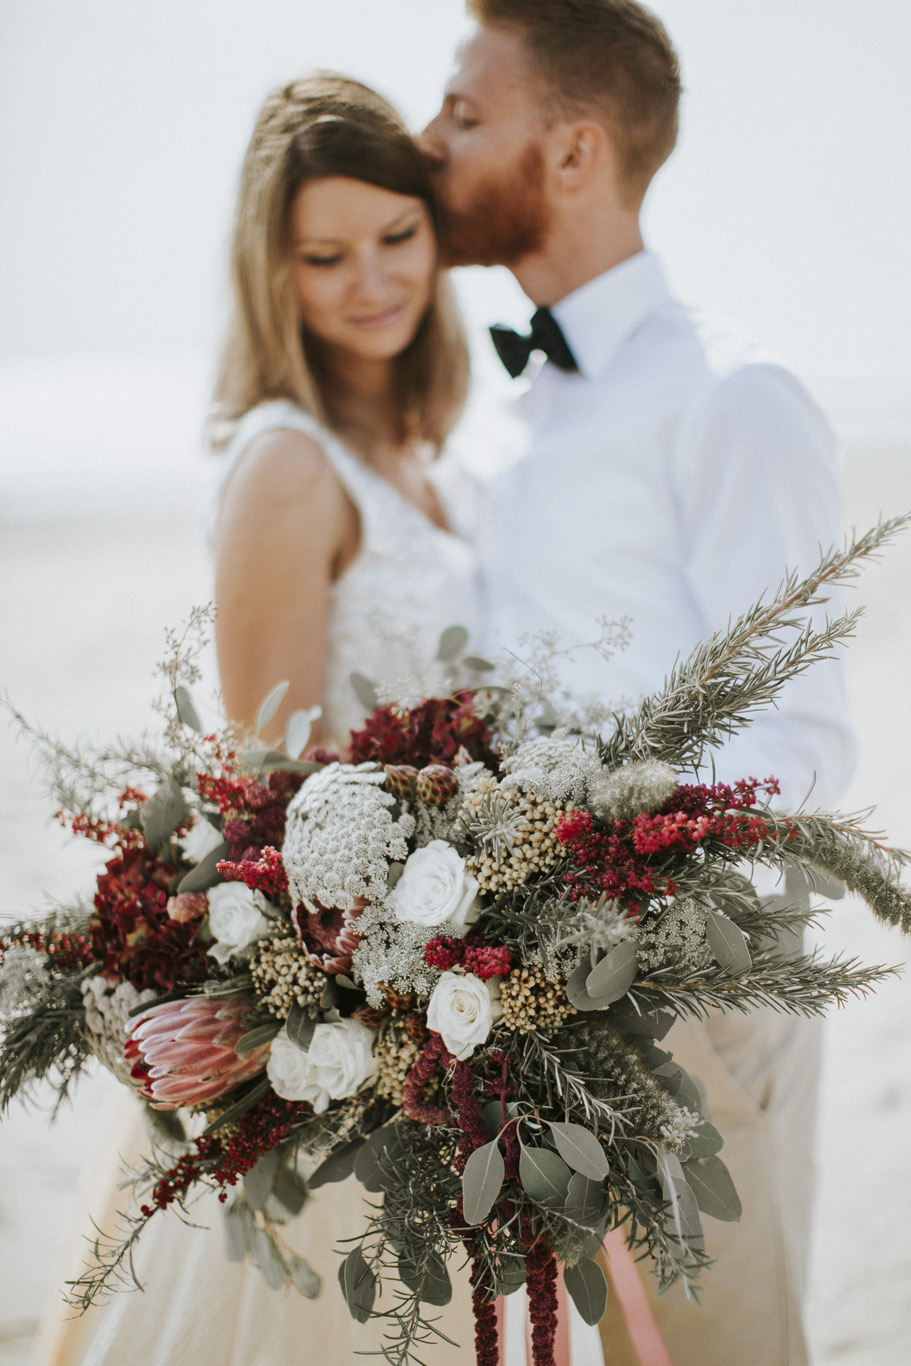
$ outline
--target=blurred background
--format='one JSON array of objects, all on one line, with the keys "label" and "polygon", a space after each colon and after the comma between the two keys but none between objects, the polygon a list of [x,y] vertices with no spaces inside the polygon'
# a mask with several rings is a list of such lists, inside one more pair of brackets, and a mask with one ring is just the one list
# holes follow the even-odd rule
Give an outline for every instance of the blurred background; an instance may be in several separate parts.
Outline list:
[{"label": "blurred background", "polygon": [[[205,526],[213,472],[200,444],[225,306],[226,246],[238,167],[257,108],[270,86],[315,67],[340,69],[378,87],[417,128],[435,112],[455,46],[466,30],[462,0],[161,0],[149,6],[113,0],[0,0],[0,683],[29,716],[66,738],[136,734],[147,725],[164,630],[212,595]],[[907,55],[911,48],[911,5],[895,0],[655,0],[680,52],[686,90],[680,146],[647,199],[646,240],[661,253],[678,296],[735,317],[791,365],[826,408],[843,443],[846,527],[911,509],[911,171]],[[906,976],[828,1021],[818,1160],[821,1189],[810,1313],[815,1366],[899,1366],[911,1337],[911,1178],[905,1158],[910,1110],[911,993]],[[0,1131],[0,1364],[24,1363],[42,1302],[64,1275],[56,1264],[71,1216],[73,1187],[109,1100],[102,1077],[50,1129],[44,1114],[17,1109]],[[848,663],[862,756],[846,807],[878,806],[870,822],[911,846],[911,734],[905,684],[911,657],[909,536],[864,575],[855,596],[869,608]],[[91,884],[92,859],[53,827],[27,748],[0,733],[0,916],[10,917]],[[475,463],[496,456],[479,415],[505,388],[482,329],[490,320],[524,323],[530,309],[506,272],[463,270],[457,283],[471,330],[479,397],[457,442]],[[892,964],[907,957],[906,945],[848,900],[828,919],[824,945]]]}]

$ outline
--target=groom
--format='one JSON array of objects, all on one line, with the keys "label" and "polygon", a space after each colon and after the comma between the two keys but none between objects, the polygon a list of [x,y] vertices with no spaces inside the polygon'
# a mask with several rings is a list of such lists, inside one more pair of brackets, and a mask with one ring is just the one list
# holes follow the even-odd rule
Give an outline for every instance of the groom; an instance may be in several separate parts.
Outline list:
[{"label": "groom", "polygon": [[[680,80],[676,56],[662,24],[635,0],[468,0],[477,29],[461,50],[440,112],[423,134],[439,173],[452,264],[506,264],[537,309],[526,339],[501,329],[495,341],[511,374],[520,374],[528,450],[492,488],[480,535],[496,642],[521,654],[523,634],[554,629],[568,645],[591,640],[595,618],[631,618],[633,644],[610,662],[579,659],[569,680],[573,690],[615,702],[656,689],[675,660],[779,582],[786,568],[809,569],[841,534],[831,433],[810,398],[786,370],[731,328],[711,322],[672,299],[658,259],[644,249],[638,216],[649,182],[675,147]],[[799,1313],[806,1272],[817,1034],[811,1025],[760,1013],[677,1026],[667,1042],[679,1062],[705,1083],[745,1211],[740,1226],[707,1219],[707,1251],[719,1261],[706,1275],[699,1305],[686,1303],[678,1287],[653,1303],[674,1366],[803,1366],[807,1359]],[[833,804],[850,772],[851,748],[838,666],[826,663],[786,688],[779,706],[725,746],[715,761],[719,779],[776,776],[788,804],[799,804],[813,788],[813,806]],[[604,1342],[620,1341],[608,1322]]]}]

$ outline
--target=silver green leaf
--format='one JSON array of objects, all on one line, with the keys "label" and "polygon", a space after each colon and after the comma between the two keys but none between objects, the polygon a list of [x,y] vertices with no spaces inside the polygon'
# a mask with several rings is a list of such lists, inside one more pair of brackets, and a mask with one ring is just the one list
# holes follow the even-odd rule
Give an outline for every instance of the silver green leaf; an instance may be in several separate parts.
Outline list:
[{"label": "silver green leaf", "polygon": [[273,1188],[278,1171],[280,1160],[278,1150],[274,1149],[258,1160],[252,1168],[243,1176],[244,1194],[247,1202],[252,1210],[261,1210]]},{"label": "silver green leaf", "polygon": [[360,1150],[365,1145],[366,1139],[358,1139],[341,1147],[329,1155],[310,1175],[307,1182],[309,1190],[314,1190],[323,1185],[343,1181],[354,1172],[355,1161]]},{"label": "silver green leaf", "polygon": [[141,807],[140,818],[146,842],[152,850],[159,851],[190,812],[180,784],[174,777],[159,787],[156,791]]},{"label": "silver green leaf", "polygon": [[255,1217],[249,1206],[243,1198],[239,1197],[223,1208],[223,1227],[225,1254],[228,1261],[235,1263],[243,1262],[248,1253],[252,1250],[256,1227]]},{"label": "silver green leaf", "polygon": [[587,1325],[596,1325],[604,1315],[608,1297],[608,1286],[600,1266],[594,1260],[584,1260],[575,1266],[564,1268],[563,1275],[566,1288],[578,1312]]},{"label": "silver green leaf", "polygon": [[696,1134],[688,1140],[685,1150],[685,1160],[708,1157],[720,1151],[723,1146],[723,1139],[720,1133],[709,1123],[705,1121],[699,1128]]},{"label": "silver green leaf", "polygon": [[301,1051],[307,1052],[312,1041],[318,1021],[314,1020],[304,1009],[295,1003],[292,1007],[286,1021],[286,1029],[288,1037]]},{"label": "silver green leaf", "polygon": [[558,1202],[561,1206],[565,1200],[572,1174],[570,1169],[560,1156],[548,1148],[523,1146],[520,1153],[519,1174],[521,1183],[527,1194],[534,1200],[541,1202]]},{"label": "silver green leaf", "polygon": [[744,934],[729,918],[717,912],[712,912],[706,916],[706,937],[710,950],[720,966],[738,976],[749,972],[752,965],[751,955]]},{"label": "silver green leaf", "polygon": [[593,1011],[605,1008],[601,1001],[592,999],[588,993],[586,983],[592,969],[590,959],[585,955],[582,961],[570,975],[566,982],[566,992],[568,1000],[577,1010],[582,1012]]},{"label": "silver green leaf", "polygon": [[591,970],[586,980],[586,988],[588,995],[603,1007],[618,1000],[626,994],[635,979],[638,969],[637,945],[634,939],[627,939],[618,944]]},{"label": "silver green leaf", "polygon": [[309,742],[312,729],[313,712],[320,709],[298,709],[291,713],[286,726],[284,738],[284,746],[286,751],[291,758],[296,760],[306,748]]},{"label": "silver green leaf", "polygon": [[585,1226],[591,1225],[599,1218],[604,1202],[604,1193],[602,1180],[593,1180],[577,1171],[571,1178],[567,1192],[567,1197],[563,1212],[567,1218],[575,1223]]},{"label": "silver green leaf", "polygon": [[452,1284],[443,1259],[439,1254],[431,1250],[419,1261],[413,1254],[412,1249],[405,1248],[399,1258],[398,1267],[401,1280],[409,1289],[420,1294],[421,1301],[440,1307],[449,1303],[452,1297]]},{"label": "silver green leaf", "polygon": [[376,1277],[367,1263],[360,1246],[356,1246],[348,1255],[341,1264],[339,1271],[339,1281],[350,1312],[357,1322],[365,1323],[370,1317],[376,1295]]},{"label": "silver green leaf", "polygon": [[265,1044],[270,1042],[279,1031],[281,1027],[279,1021],[275,1020],[255,1027],[242,1035],[235,1045],[234,1052],[239,1056],[246,1056]]},{"label": "silver green leaf", "polygon": [[354,672],[350,676],[351,685],[356,696],[361,705],[368,714],[373,712],[379,704],[379,700],[376,688],[373,682],[364,675],[358,672]]},{"label": "silver green leaf", "polygon": [[290,680],[283,680],[272,689],[261,704],[257,714],[255,730],[259,735],[275,714],[288,691],[290,686]]},{"label": "silver green leaf", "polygon": [[230,846],[227,841],[223,841],[212,850],[182,878],[178,886],[178,893],[206,891],[222,879],[217,867],[219,862],[230,857]]},{"label": "silver green leaf", "polygon": [[446,628],[440,636],[437,653],[438,661],[446,663],[453,661],[464,648],[469,638],[469,633],[465,627],[458,625],[453,625]]},{"label": "silver green leaf", "polygon": [[682,1166],[686,1180],[694,1195],[699,1208],[703,1213],[722,1221],[737,1222],[742,1215],[742,1205],[731,1177],[724,1163],[715,1155],[689,1160]]},{"label": "silver green leaf", "polygon": [[322,1279],[304,1258],[296,1254],[292,1254],[288,1259],[287,1264],[291,1279],[297,1289],[308,1299],[317,1299],[322,1289]]},{"label": "silver green leaf", "polygon": [[198,732],[202,732],[203,727],[188,689],[182,684],[178,684],[173,695],[179,721],[184,725]]},{"label": "silver green leaf", "polygon": [[574,1171],[582,1174],[593,1180],[601,1180],[609,1174],[609,1164],[602,1145],[592,1132],[579,1124],[550,1122],[549,1126],[559,1154]]},{"label": "silver green leaf", "polygon": [[270,1289],[275,1290],[280,1289],[286,1282],[287,1268],[275,1243],[266,1229],[257,1226],[252,1249],[252,1261],[263,1276]]},{"label": "silver green leaf", "polygon": [[289,1214],[293,1216],[297,1215],[303,1207],[308,1195],[307,1183],[297,1170],[293,1167],[286,1167],[280,1174],[271,1191],[272,1198]]},{"label": "silver green leaf", "polygon": [[493,672],[497,666],[482,657],[476,656],[466,656],[463,661],[464,665],[478,672]]},{"label": "silver green leaf", "polygon": [[496,1139],[471,1152],[462,1175],[463,1193],[463,1205],[466,1223],[471,1226],[482,1223],[489,1213],[501,1191],[505,1175],[505,1164]]}]

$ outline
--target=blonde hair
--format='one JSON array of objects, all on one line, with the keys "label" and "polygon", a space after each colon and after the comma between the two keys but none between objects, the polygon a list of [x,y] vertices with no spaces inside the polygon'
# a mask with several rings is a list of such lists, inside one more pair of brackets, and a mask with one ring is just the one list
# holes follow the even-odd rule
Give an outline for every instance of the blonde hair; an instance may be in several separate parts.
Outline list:
[{"label": "blonde hair", "polygon": [[[423,200],[439,240],[439,212],[429,164],[394,109],[382,97],[356,81],[331,73],[319,73],[274,90],[261,109],[242,167],[231,251],[233,308],[215,391],[216,408],[209,437],[214,448],[225,445],[237,420],[252,407],[270,399],[287,398],[336,430],[343,424],[344,405],[333,392],[332,377],[318,345],[302,329],[298,303],[293,289],[288,220],[291,204],[302,183],[319,177],[343,176]],[[430,304],[413,340],[396,360],[396,395],[401,411],[401,437],[425,440],[439,448],[458,416],[467,388],[468,352],[448,278],[438,270]]]}]

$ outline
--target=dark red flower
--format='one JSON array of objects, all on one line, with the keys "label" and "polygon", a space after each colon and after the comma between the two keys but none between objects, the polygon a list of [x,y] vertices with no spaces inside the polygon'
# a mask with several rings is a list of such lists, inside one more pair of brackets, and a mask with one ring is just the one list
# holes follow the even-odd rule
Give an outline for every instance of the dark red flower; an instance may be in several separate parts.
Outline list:
[{"label": "dark red flower", "polygon": [[451,763],[462,747],[473,759],[480,760],[494,770],[498,770],[498,759],[491,747],[492,734],[488,725],[476,716],[471,692],[461,691],[448,698],[431,698],[408,710],[385,707],[377,707],[360,730],[351,733],[350,743],[351,763],[370,761],[391,765],[406,764],[419,769],[433,763]]},{"label": "dark red flower", "polygon": [[169,916],[167,907],[173,878],[181,869],[160,863],[153,851],[144,844],[135,848],[122,849],[122,855],[109,861],[98,880],[90,929],[94,956],[102,962],[105,974],[127,980],[139,990],[151,988],[169,992],[176,985],[202,981],[207,973],[205,945],[195,942],[199,924],[178,922]]}]

